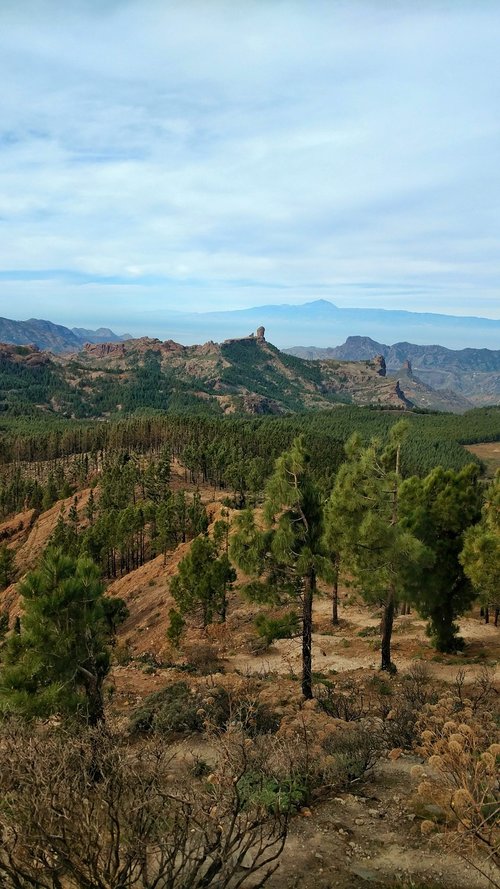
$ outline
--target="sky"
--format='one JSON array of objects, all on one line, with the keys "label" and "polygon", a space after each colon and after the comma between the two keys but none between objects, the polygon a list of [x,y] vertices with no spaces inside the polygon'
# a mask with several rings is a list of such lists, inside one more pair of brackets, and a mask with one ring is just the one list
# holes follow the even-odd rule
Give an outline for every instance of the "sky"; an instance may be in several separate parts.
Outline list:
[{"label": "sky", "polygon": [[484,0],[313,0],[199,0],[0,0],[0,315],[18,319],[40,317],[66,324],[145,332],[158,313],[199,312],[326,299],[340,306],[398,308],[500,318],[500,2]]}]

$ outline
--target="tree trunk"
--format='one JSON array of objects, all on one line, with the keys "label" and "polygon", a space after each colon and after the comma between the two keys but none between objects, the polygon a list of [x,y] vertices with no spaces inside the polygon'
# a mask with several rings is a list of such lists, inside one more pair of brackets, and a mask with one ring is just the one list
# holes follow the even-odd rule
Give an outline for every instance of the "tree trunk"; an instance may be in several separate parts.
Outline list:
[{"label": "tree trunk", "polygon": [[332,625],[338,625],[339,621],[338,612],[338,592],[340,568],[340,559],[338,555],[336,555],[334,563],[334,572],[335,570],[334,581],[332,591]]},{"label": "tree trunk", "polygon": [[395,599],[394,590],[390,589],[384,608],[381,624],[381,670],[393,673],[397,671],[391,660],[391,643],[395,606]]},{"label": "tree trunk", "polygon": [[313,600],[316,583],[316,577],[313,569],[309,574],[304,577],[303,609],[302,646],[302,693],[306,699],[312,699],[313,695],[312,688],[312,612]]},{"label": "tree trunk", "polygon": [[104,723],[105,719],[104,704],[102,689],[102,683],[98,677],[83,667],[79,667],[80,671],[83,675],[83,681],[87,702],[87,723],[89,727],[95,727]]},{"label": "tree trunk", "polygon": [[333,585],[332,594],[332,624],[337,626],[339,622],[338,611],[338,578],[336,577]]},{"label": "tree trunk", "polygon": [[494,624],[496,628],[498,625],[498,621],[500,613],[500,609],[499,608],[495,608],[495,615]]},{"label": "tree trunk", "polygon": [[489,615],[490,617],[489,610],[489,606],[487,606],[486,605],[484,614],[485,620],[485,624],[489,624]]}]

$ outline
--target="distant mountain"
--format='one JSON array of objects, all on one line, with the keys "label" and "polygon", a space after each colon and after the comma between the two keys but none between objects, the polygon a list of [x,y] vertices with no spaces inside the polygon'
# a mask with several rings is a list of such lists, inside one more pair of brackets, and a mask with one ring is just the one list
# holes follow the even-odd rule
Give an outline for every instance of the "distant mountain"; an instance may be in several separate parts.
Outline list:
[{"label": "distant mountain", "polygon": [[108,328],[102,327],[95,330],[91,330],[83,328],[72,328],[72,331],[82,343],[118,342],[122,342],[132,338],[133,337],[129,334],[118,335]]},{"label": "distant mountain", "polygon": [[79,328],[70,329],[45,320],[35,319],[30,319],[26,321],[17,321],[4,318],[0,318],[0,342],[15,345],[35,345],[40,349],[58,353],[73,351],[78,351],[86,342],[121,341],[130,337],[126,334],[122,336],[117,335],[107,328],[101,328],[96,331]]},{"label": "distant mountain", "polygon": [[340,308],[325,299],[298,305],[269,305],[239,310],[189,314],[166,312],[144,312],[137,322],[147,332],[163,338],[173,338],[186,344],[206,341],[208,339],[220,340],[232,336],[244,336],[261,324],[265,326],[272,341],[280,348],[286,348],[295,342],[312,342],[321,347],[342,342],[354,333],[385,342],[410,341],[431,344],[438,342],[451,349],[482,346],[493,349],[500,343],[500,320],[405,311],[362,308]]},{"label": "distant mountain", "polygon": [[451,350],[440,345],[418,345],[408,342],[398,342],[391,346],[363,336],[350,336],[341,346],[325,348],[299,346],[286,350],[290,354],[303,358],[317,360],[333,359],[338,360],[368,360],[379,354],[384,357],[388,373],[401,380],[400,369],[408,360],[411,364],[413,376],[435,390],[442,391],[448,398],[450,390],[463,399],[465,404],[484,405],[500,403],[500,350],[478,349],[469,348],[460,350]]},{"label": "distant mountain", "polygon": [[89,343],[79,352],[56,356],[25,345],[0,345],[0,403],[2,412],[14,411],[18,415],[35,411],[77,417],[105,417],[147,408],[178,412],[224,414],[237,412],[255,414],[280,414],[308,410],[333,408],[343,403],[381,406],[397,410],[405,410],[414,406],[403,394],[397,381],[386,376],[384,359],[357,362],[305,361],[283,353],[265,340],[263,328],[256,335],[201,345],[184,346],[174,342],[145,338],[116,343]]}]

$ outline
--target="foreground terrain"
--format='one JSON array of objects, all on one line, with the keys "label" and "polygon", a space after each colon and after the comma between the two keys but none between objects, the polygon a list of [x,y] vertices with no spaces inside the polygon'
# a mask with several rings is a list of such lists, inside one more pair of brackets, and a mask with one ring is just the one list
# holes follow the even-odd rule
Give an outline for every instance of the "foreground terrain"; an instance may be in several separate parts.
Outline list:
[{"label": "foreground terrain", "polygon": [[[110,582],[107,593],[124,599],[129,615],[119,628],[113,656],[113,666],[106,685],[108,720],[113,729],[125,733],[150,696],[175,686],[207,699],[224,693],[230,701],[252,701],[254,706],[265,709],[284,744],[299,736],[313,752],[335,725],[358,725],[359,720],[381,719],[391,739],[366,771],[345,782],[320,785],[292,818],[288,839],[278,868],[268,884],[273,889],[360,889],[365,886],[396,886],[414,889],[483,889],[492,884],[476,870],[475,852],[466,849],[466,859],[445,840],[446,820],[443,810],[433,802],[419,797],[413,770],[425,760],[404,746],[409,716],[399,726],[397,711],[405,695],[405,676],[415,670],[418,687],[438,696],[487,681],[495,704],[500,686],[500,629],[481,620],[477,609],[462,619],[460,628],[467,647],[462,655],[436,655],[425,633],[425,624],[414,612],[396,618],[393,651],[399,673],[395,679],[381,679],[378,670],[380,612],[357,599],[348,588],[340,591],[340,623],[332,627],[329,588],[323,585],[313,611],[313,665],[316,695],[333,685],[350,708],[362,706],[356,716],[333,720],[316,701],[303,702],[300,693],[300,639],[282,639],[263,650],[255,650],[254,619],[259,609],[241,597],[238,586],[245,578],[241,573],[230,597],[226,623],[203,628],[191,623],[180,649],[172,648],[166,638],[172,601],[170,582],[191,545],[189,541]],[[85,526],[91,488],[87,487],[39,514],[29,509],[0,524],[0,534],[14,553],[20,574],[35,566],[55,530],[60,514],[75,505],[80,526]],[[218,755],[217,727],[187,731],[180,723],[168,739],[174,758],[198,770],[215,768]],[[209,534],[222,515],[229,519],[235,511],[224,507],[225,492],[190,482],[184,466],[174,461],[170,489],[200,494],[209,517]],[[10,610],[10,620],[20,613],[16,583],[1,593],[2,607]],[[422,833],[423,824],[431,824],[430,833]]]}]

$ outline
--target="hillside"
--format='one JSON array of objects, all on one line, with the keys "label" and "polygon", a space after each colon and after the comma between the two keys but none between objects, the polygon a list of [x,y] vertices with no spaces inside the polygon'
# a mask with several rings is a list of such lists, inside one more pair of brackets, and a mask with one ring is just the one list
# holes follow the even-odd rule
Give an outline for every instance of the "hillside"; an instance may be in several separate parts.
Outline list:
[{"label": "hillside", "polygon": [[30,319],[26,321],[17,321],[5,318],[0,318],[0,343],[15,345],[35,345],[40,349],[58,353],[78,350],[87,342],[100,342],[104,341],[117,342],[129,338],[127,333],[122,336],[114,334],[109,328],[101,328],[97,330],[89,330],[82,328],[76,328],[70,329],[62,325],[55,324],[49,321],[37,319]]},{"label": "hillside", "polygon": [[0,400],[5,411],[19,415],[33,410],[74,417],[101,417],[148,408],[173,411],[222,415],[235,413],[276,414],[328,408],[340,403],[349,403],[407,409],[413,406],[401,391],[397,382],[386,377],[384,360],[352,362],[327,361],[309,362],[285,354],[266,341],[261,327],[257,336],[228,340],[220,344],[209,342],[199,346],[183,346],[174,342],[145,338],[118,343],[87,344],[83,350],[73,354],[55,356],[27,346],[4,346],[0,348]]},{"label": "hillside", "polygon": [[[408,342],[398,342],[392,345],[387,345],[364,336],[350,336],[341,346],[325,348],[298,346],[285,350],[289,354],[308,360],[322,360],[329,359],[354,361],[368,360],[376,355],[383,355],[386,363],[388,375],[399,377],[399,370],[409,360],[415,377],[423,383],[435,390],[444,390],[446,398],[451,390],[463,399],[465,404],[472,404],[480,406],[500,403],[500,350],[480,349],[469,348],[458,350],[452,350],[440,345],[418,345]],[[410,399],[412,394],[406,393]]]}]

